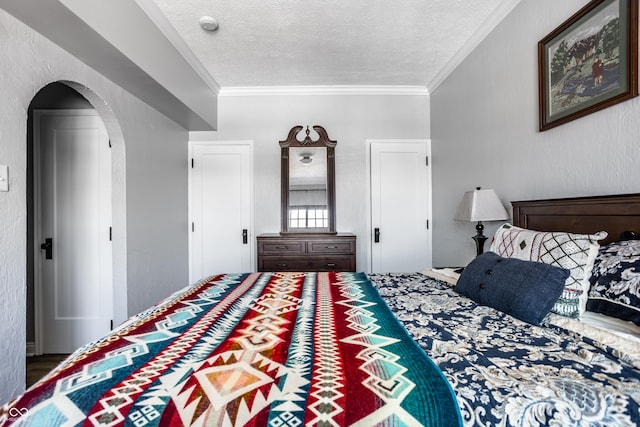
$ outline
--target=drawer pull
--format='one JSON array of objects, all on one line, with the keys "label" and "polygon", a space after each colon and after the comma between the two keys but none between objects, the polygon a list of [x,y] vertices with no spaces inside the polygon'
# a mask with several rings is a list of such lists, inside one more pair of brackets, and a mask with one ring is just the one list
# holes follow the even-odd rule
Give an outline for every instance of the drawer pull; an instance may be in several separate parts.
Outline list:
[{"label": "drawer pull", "polygon": [[338,246],[325,246],[325,249],[338,249]]},{"label": "drawer pull", "polygon": [[337,265],[334,263],[327,263],[327,267],[334,267]]},{"label": "drawer pull", "polygon": [[288,264],[278,264],[275,266],[279,267],[284,268],[288,267]]},{"label": "drawer pull", "polygon": [[288,246],[277,246],[274,248],[279,249],[286,249],[284,250],[288,249]]}]

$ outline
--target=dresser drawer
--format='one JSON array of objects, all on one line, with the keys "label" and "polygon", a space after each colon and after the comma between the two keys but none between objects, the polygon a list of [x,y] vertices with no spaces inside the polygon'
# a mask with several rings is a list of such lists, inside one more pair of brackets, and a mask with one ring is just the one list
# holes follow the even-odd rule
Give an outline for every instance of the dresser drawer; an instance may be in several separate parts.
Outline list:
[{"label": "dresser drawer", "polygon": [[337,253],[344,254],[350,254],[355,252],[355,241],[351,240],[337,241],[314,241],[312,240],[307,242],[307,252],[313,254],[320,254],[324,253],[331,254]]},{"label": "dresser drawer", "polygon": [[260,271],[270,271],[274,272],[281,271],[295,271],[299,272],[314,271],[353,271],[355,268],[355,257],[348,256],[342,257],[330,257],[332,258],[306,256],[306,257],[297,258],[277,257],[278,258],[263,257],[260,267]]},{"label": "dresser drawer", "polygon": [[266,255],[269,254],[303,254],[305,251],[305,241],[281,240],[276,240],[270,239],[265,241],[259,240],[258,243],[258,252]]},{"label": "dresser drawer", "polygon": [[284,234],[266,233],[257,237],[257,265],[258,271],[293,271],[297,272],[318,271],[356,271],[356,236],[349,233],[339,233],[335,235],[309,234]]}]

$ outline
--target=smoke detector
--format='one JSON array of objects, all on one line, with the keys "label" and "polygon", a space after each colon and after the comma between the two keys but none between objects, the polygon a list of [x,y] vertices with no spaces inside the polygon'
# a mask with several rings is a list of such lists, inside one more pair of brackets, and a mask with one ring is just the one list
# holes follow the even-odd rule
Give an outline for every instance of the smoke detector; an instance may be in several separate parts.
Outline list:
[{"label": "smoke detector", "polygon": [[214,18],[210,16],[203,16],[199,19],[199,23],[202,29],[206,31],[214,31],[218,29],[218,21]]}]

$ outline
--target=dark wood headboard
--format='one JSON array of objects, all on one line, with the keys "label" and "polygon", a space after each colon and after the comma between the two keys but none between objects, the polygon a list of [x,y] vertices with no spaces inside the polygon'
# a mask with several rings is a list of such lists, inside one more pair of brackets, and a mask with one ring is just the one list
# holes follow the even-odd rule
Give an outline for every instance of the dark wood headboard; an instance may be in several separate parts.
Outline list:
[{"label": "dark wood headboard", "polygon": [[608,232],[608,237],[599,244],[604,244],[619,240],[620,234],[624,231],[640,232],[640,194],[626,194],[622,195],[599,196],[512,202],[513,210],[513,224],[520,227],[540,231],[562,231],[589,234],[604,230]]}]

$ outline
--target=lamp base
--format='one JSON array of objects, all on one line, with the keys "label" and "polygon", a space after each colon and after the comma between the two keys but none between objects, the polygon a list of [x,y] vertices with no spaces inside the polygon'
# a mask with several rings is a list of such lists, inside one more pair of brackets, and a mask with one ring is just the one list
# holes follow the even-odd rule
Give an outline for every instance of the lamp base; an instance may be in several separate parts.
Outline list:
[{"label": "lamp base", "polygon": [[476,228],[477,234],[471,238],[476,242],[477,256],[479,256],[483,253],[484,249],[484,245],[487,239],[487,238],[483,233],[484,227],[480,220],[478,222],[476,226]]}]

